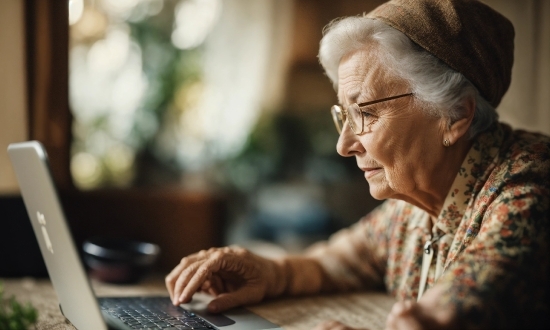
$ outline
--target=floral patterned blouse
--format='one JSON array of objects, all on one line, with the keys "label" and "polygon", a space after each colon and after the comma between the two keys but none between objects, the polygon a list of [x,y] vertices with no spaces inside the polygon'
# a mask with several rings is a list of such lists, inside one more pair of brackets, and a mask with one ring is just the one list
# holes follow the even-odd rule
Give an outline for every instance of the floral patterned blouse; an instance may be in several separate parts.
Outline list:
[{"label": "floral patterned blouse", "polygon": [[454,304],[464,327],[514,328],[523,329],[549,327],[549,269],[550,149],[550,138],[539,134],[513,130],[505,124],[498,124],[476,138],[457,175],[434,225],[426,211],[400,200],[388,200],[353,226],[334,234],[328,241],[312,247],[309,253],[318,257],[333,285],[343,290],[371,288],[383,288],[400,300],[418,298],[424,244],[435,237],[434,253],[428,273],[427,290],[434,285],[443,286],[446,293],[441,302]]}]

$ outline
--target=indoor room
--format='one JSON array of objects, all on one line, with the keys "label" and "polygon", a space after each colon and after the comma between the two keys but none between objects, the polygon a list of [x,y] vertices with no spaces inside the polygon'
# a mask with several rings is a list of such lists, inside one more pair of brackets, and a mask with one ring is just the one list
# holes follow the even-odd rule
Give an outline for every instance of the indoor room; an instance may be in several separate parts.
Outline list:
[{"label": "indoor room", "polygon": [[[32,222],[7,150],[9,144],[37,140],[47,153],[47,163],[58,199],[74,247],[97,295],[144,294],[168,295],[164,279],[186,257],[211,248],[238,245],[263,258],[277,260],[304,253],[311,245],[357,223],[385,200],[374,195],[356,157],[340,156],[346,118],[339,128],[333,106],[343,102],[320,61],[320,45],[326,25],[341,17],[364,15],[386,2],[379,0],[63,0],[0,0],[0,221],[0,300],[7,300],[11,294],[23,303],[31,302],[38,312],[38,329],[74,329],[61,313],[35,232],[39,225]],[[498,120],[516,129],[550,135],[550,21],[550,2],[543,0],[482,0],[512,23],[515,31],[510,83],[497,107]],[[285,329],[309,329],[330,317],[349,325],[383,329],[397,295],[379,292],[366,294],[361,290],[327,297],[273,299],[253,306],[252,311]],[[145,266],[93,254],[102,249],[139,249],[130,253],[151,253]],[[328,312],[332,299],[351,310]],[[47,188],[32,190],[34,196],[51,194]],[[288,306],[304,305],[293,312]],[[370,310],[363,318],[354,316]]]}]

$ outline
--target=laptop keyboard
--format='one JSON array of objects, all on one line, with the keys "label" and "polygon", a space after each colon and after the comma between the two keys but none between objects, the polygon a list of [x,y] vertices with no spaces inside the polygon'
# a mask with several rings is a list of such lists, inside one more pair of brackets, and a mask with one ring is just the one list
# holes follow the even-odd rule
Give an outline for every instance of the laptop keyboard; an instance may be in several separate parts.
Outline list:
[{"label": "laptop keyboard", "polygon": [[98,300],[102,311],[119,319],[129,327],[133,329],[152,329],[156,330],[161,329],[217,329],[195,313],[173,305],[168,297],[124,297],[122,298],[99,298]]}]

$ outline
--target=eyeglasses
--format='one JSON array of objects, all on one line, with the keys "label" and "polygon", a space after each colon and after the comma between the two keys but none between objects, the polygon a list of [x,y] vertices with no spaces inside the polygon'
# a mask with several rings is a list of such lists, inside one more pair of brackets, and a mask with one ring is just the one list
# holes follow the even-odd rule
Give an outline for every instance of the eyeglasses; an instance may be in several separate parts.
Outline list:
[{"label": "eyeglasses", "polygon": [[407,96],[413,95],[413,93],[408,93],[376,100],[358,104],[354,103],[352,104],[346,109],[338,105],[332,106],[331,111],[332,116],[337,130],[340,135],[347,119],[348,124],[352,130],[356,135],[360,135],[364,133],[365,127],[365,117],[369,115],[360,109],[360,108],[370,105],[382,102],[388,101]]}]

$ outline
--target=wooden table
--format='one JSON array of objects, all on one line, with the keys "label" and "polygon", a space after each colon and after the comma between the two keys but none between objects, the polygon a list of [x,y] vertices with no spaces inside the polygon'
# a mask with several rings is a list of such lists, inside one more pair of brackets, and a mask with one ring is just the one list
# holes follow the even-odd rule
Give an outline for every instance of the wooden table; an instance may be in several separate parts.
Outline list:
[{"label": "wooden table", "polygon": [[[323,320],[335,319],[355,327],[367,327],[374,330],[384,328],[385,319],[395,299],[383,293],[362,293],[352,293],[292,298],[285,298],[268,301],[247,308],[288,330],[303,330],[310,329]],[[5,297],[15,296],[20,302],[30,302],[40,311],[36,329],[50,330],[67,329],[75,329],[63,316],[59,310],[57,296],[49,280],[45,279],[21,278],[23,279],[0,279],[4,283]],[[148,278],[137,285],[112,285],[93,281],[92,285],[98,296],[155,295],[153,294],[167,295],[161,276]]]}]

